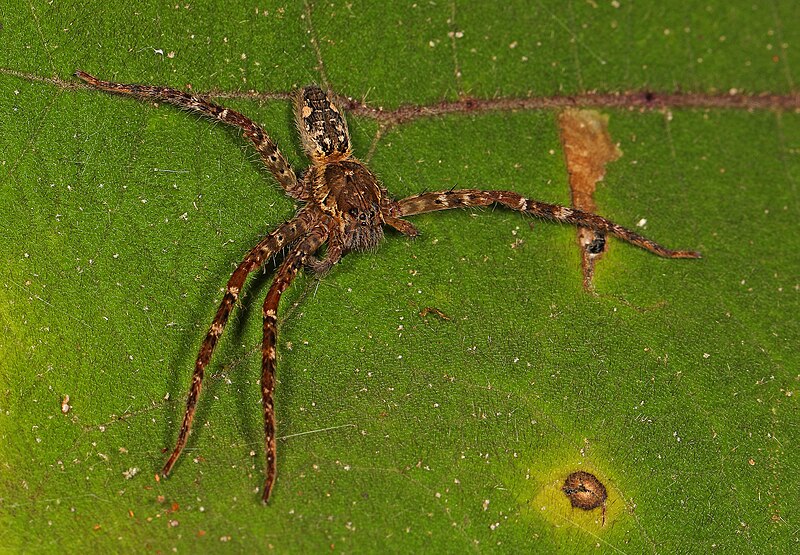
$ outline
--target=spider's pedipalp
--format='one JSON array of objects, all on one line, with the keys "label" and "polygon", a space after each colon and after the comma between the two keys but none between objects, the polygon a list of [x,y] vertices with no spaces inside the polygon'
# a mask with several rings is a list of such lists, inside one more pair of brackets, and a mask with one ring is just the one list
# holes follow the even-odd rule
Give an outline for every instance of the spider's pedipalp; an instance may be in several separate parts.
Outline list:
[{"label": "spider's pedipalp", "polygon": [[417,237],[419,234],[419,230],[412,223],[402,219],[398,218],[385,218],[385,223],[398,231],[403,234],[410,237]]},{"label": "spider's pedipalp", "polygon": [[406,216],[447,209],[486,206],[496,203],[517,211],[528,213],[543,219],[591,228],[596,231],[612,234],[625,241],[665,258],[700,258],[701,254],[695,251],[671,250],[626,228],[595,214],[560,205],[547,203],[527,198],[514,191],[461,189],[425,193],[411,196],[398,201],[402,215]]},{"label": "spider's pedipalp", "polygon": [[327,250],[324,257],[320,259],[310,254],[306,259],[306,266],[312,270],[318,278],[327,274],[334,265],[339,262],[344,254],[343,244],[339,238],[335,237],[329,237]]}]

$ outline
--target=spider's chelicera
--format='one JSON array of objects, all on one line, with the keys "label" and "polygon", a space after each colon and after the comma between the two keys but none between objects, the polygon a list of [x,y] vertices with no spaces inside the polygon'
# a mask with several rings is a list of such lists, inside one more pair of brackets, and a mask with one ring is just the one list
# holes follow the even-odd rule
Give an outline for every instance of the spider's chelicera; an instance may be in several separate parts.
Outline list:
[{"label": "spider's chelicera", "polygon": [[[375,249],[383,239],[383,226],[387,225],[407,236],[418,236],[417,227],[402,218],[422,213],[453,208],[477,207],[497,204],[541,218],[590,228],[600,233],[609,234],[661,256],[669,258],[699,258],[698,252],[671,250],[597,215],[567,207],[528,199],[512,191],[464,189],[422,193],[398,201],[393,199],[371,171],[352,155],[352,147],[344,115],[333,103],[332,96],[316,86],[308,86],[297,93],[295,105],[297,124],[304,150],[311,160],[311,166],[298,178],[274,142],[259,125],[240,113],[179,90],[153,86],[106,82],[82,71],[76,71],[78,77],[97,89],[169,103],[239,128],[253,143],[266,166],[288,195],[303,204],[296,215],[265,237],[247,253],[228,281],[225,294],[197,356],[185,412],[175,448],[160,473],[168,475],[185,446],[192,424],[205,370],[248,275],[286,248],[287,253],[277,270],[263,306],[263,328],[261,385],[266,449],[266,476],[262,496],[264,503],[269,499],[276,478],[276,425],[273,401],[276,360],[276,315],[281,295],[302,268],[307,267],[319,274],[326,272],[348,252]],[[314,256],[323,246],[327,246],[321,259]]]}]

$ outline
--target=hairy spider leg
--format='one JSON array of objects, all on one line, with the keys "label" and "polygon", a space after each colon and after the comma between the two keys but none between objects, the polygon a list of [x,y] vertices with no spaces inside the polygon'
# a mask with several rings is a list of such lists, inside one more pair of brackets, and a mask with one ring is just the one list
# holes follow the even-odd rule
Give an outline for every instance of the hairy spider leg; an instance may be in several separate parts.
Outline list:
[{"label": "hairy spider leg", "polygon": [[403,216],[455,208],[482,207],[497,203],[513,210],[528,213],[543,219],[585,227],[601,232],[612,234],[629,243],[663,257],[677,259],[694,259],[702,257],[699,252],[683,250],[671,250],[626,228],[595,214],[564,206],[529,199],[513,191],[462,189],[417,194],[398,201]]},{"label": "hairy spider leg", "polygon": [[272,491],[277,471],[276,465],[277,457],[276,438],[277,428],[275,416],[273,396],[275,385],[277,327],[277,312],[281,295],[292,282],[305,263],[307,257],[321,246],[327,238],[327,232],[321,228],[308,234],[285,258],[278,270],[265,299],[263,306],[262,374],[261,379],[261,387],[264,422],[266,462],[265,479],[262,495],[262,503],[267,503]]},{"label": "hairy spider leg", "polygon": [[75,75],[93,87],[110,92],[144,98],[149,98],[171,104],[203,115],[241,129],[244,135],[253,142],[265,165],[288,195],[299,200],[308,200],[306,188],[303,182],[299,182],[293,170],[275,143],[259,125],[239,112],[226,108],[197,96],[189,94],[179,90],[163,87],[135,84],[123,84],[101,80],[79,69]]},{"label": "hairy spider leg", "polygon": [[218,340],[223,332],[230,314],[239,297],[240,292],[249,274],[260,267],[272,256],[277,253],[285,246],[296,240],[310,224],[313,218],[311,210],[302,210],[296,217],[280,226],[257,244],[246,256],[230,277],[223,299],[198,353],[184,415],[176,446],[160,473],[166,477],[170,472],[185,446],[192,424],[196,409],[196,404],[201,391],[205,368],[210,360]]}]

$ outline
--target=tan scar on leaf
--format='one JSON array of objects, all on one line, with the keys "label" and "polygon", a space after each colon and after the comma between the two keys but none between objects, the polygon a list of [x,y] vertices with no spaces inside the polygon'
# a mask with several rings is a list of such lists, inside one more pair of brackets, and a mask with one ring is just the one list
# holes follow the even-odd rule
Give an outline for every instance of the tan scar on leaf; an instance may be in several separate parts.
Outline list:
[{"label": "tan scar on leaf", "polygon": [[[560,136],[566,159],[573,207],[592,213],[596,211],[594,196],[597,182],[601,181],[605,174],[605,165],[620,158],[623,153],[612,140],[608,131],[608,116],[592,110],[583,110],[567,109],[559,115]],[[577,232],[578,241],[582,252],[583,287],[588,290],[593,290],[592,278],[595,263],[605,250],[605,235],[583,227],[578,227]]]}]

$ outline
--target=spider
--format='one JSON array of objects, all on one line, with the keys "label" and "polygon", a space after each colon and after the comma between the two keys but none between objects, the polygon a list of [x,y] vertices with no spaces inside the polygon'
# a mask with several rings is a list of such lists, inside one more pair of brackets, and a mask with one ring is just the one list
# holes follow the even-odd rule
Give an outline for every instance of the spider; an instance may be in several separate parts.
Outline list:
[{"label": "spider", "polygon": [[[161,471],[162,476],[167,477],[184,449],[190,432],[206,368],[247,277],[285,249],[289,249],[277,269],[263,305],[263,327],[261,389],[266,459],[262,501],[267,504],[276,479],[276,422],[273,400],[276,366],[277,312],[281,296],[304,266],[319,275],[326,274],[347,252],[375,250],[383,239],[385,225],[411,238],[420,232],[404,217],[453,208],[482,207],[497,204],[547,220],[586,227],[602,234],[609,234],[665,258],[700,258],[699,252],[668,249],[630,230],[592,213],[526,198],[513,191],[465,189],[421,193],[396,201],[366,165],[354,157],[345,116],[334,104],[333,95],[314,85],[303,88],[295,97],[296,122],[303,148],[312,164],[298,176],[262,127],[242,114],[191,94],[170,88],[136,84],[124,84],[105,81],[79,70],[75,75],[96,89],[168,103],[238,128],[253,143],[263,162],[286,193],[303,205],[293,218],[279,226],[252,247],[230,277],[221,303],[200,348],[195,364],[184,415],[175,447]],[[316,255],[324,245],[326,249],[320,259]]]}]

